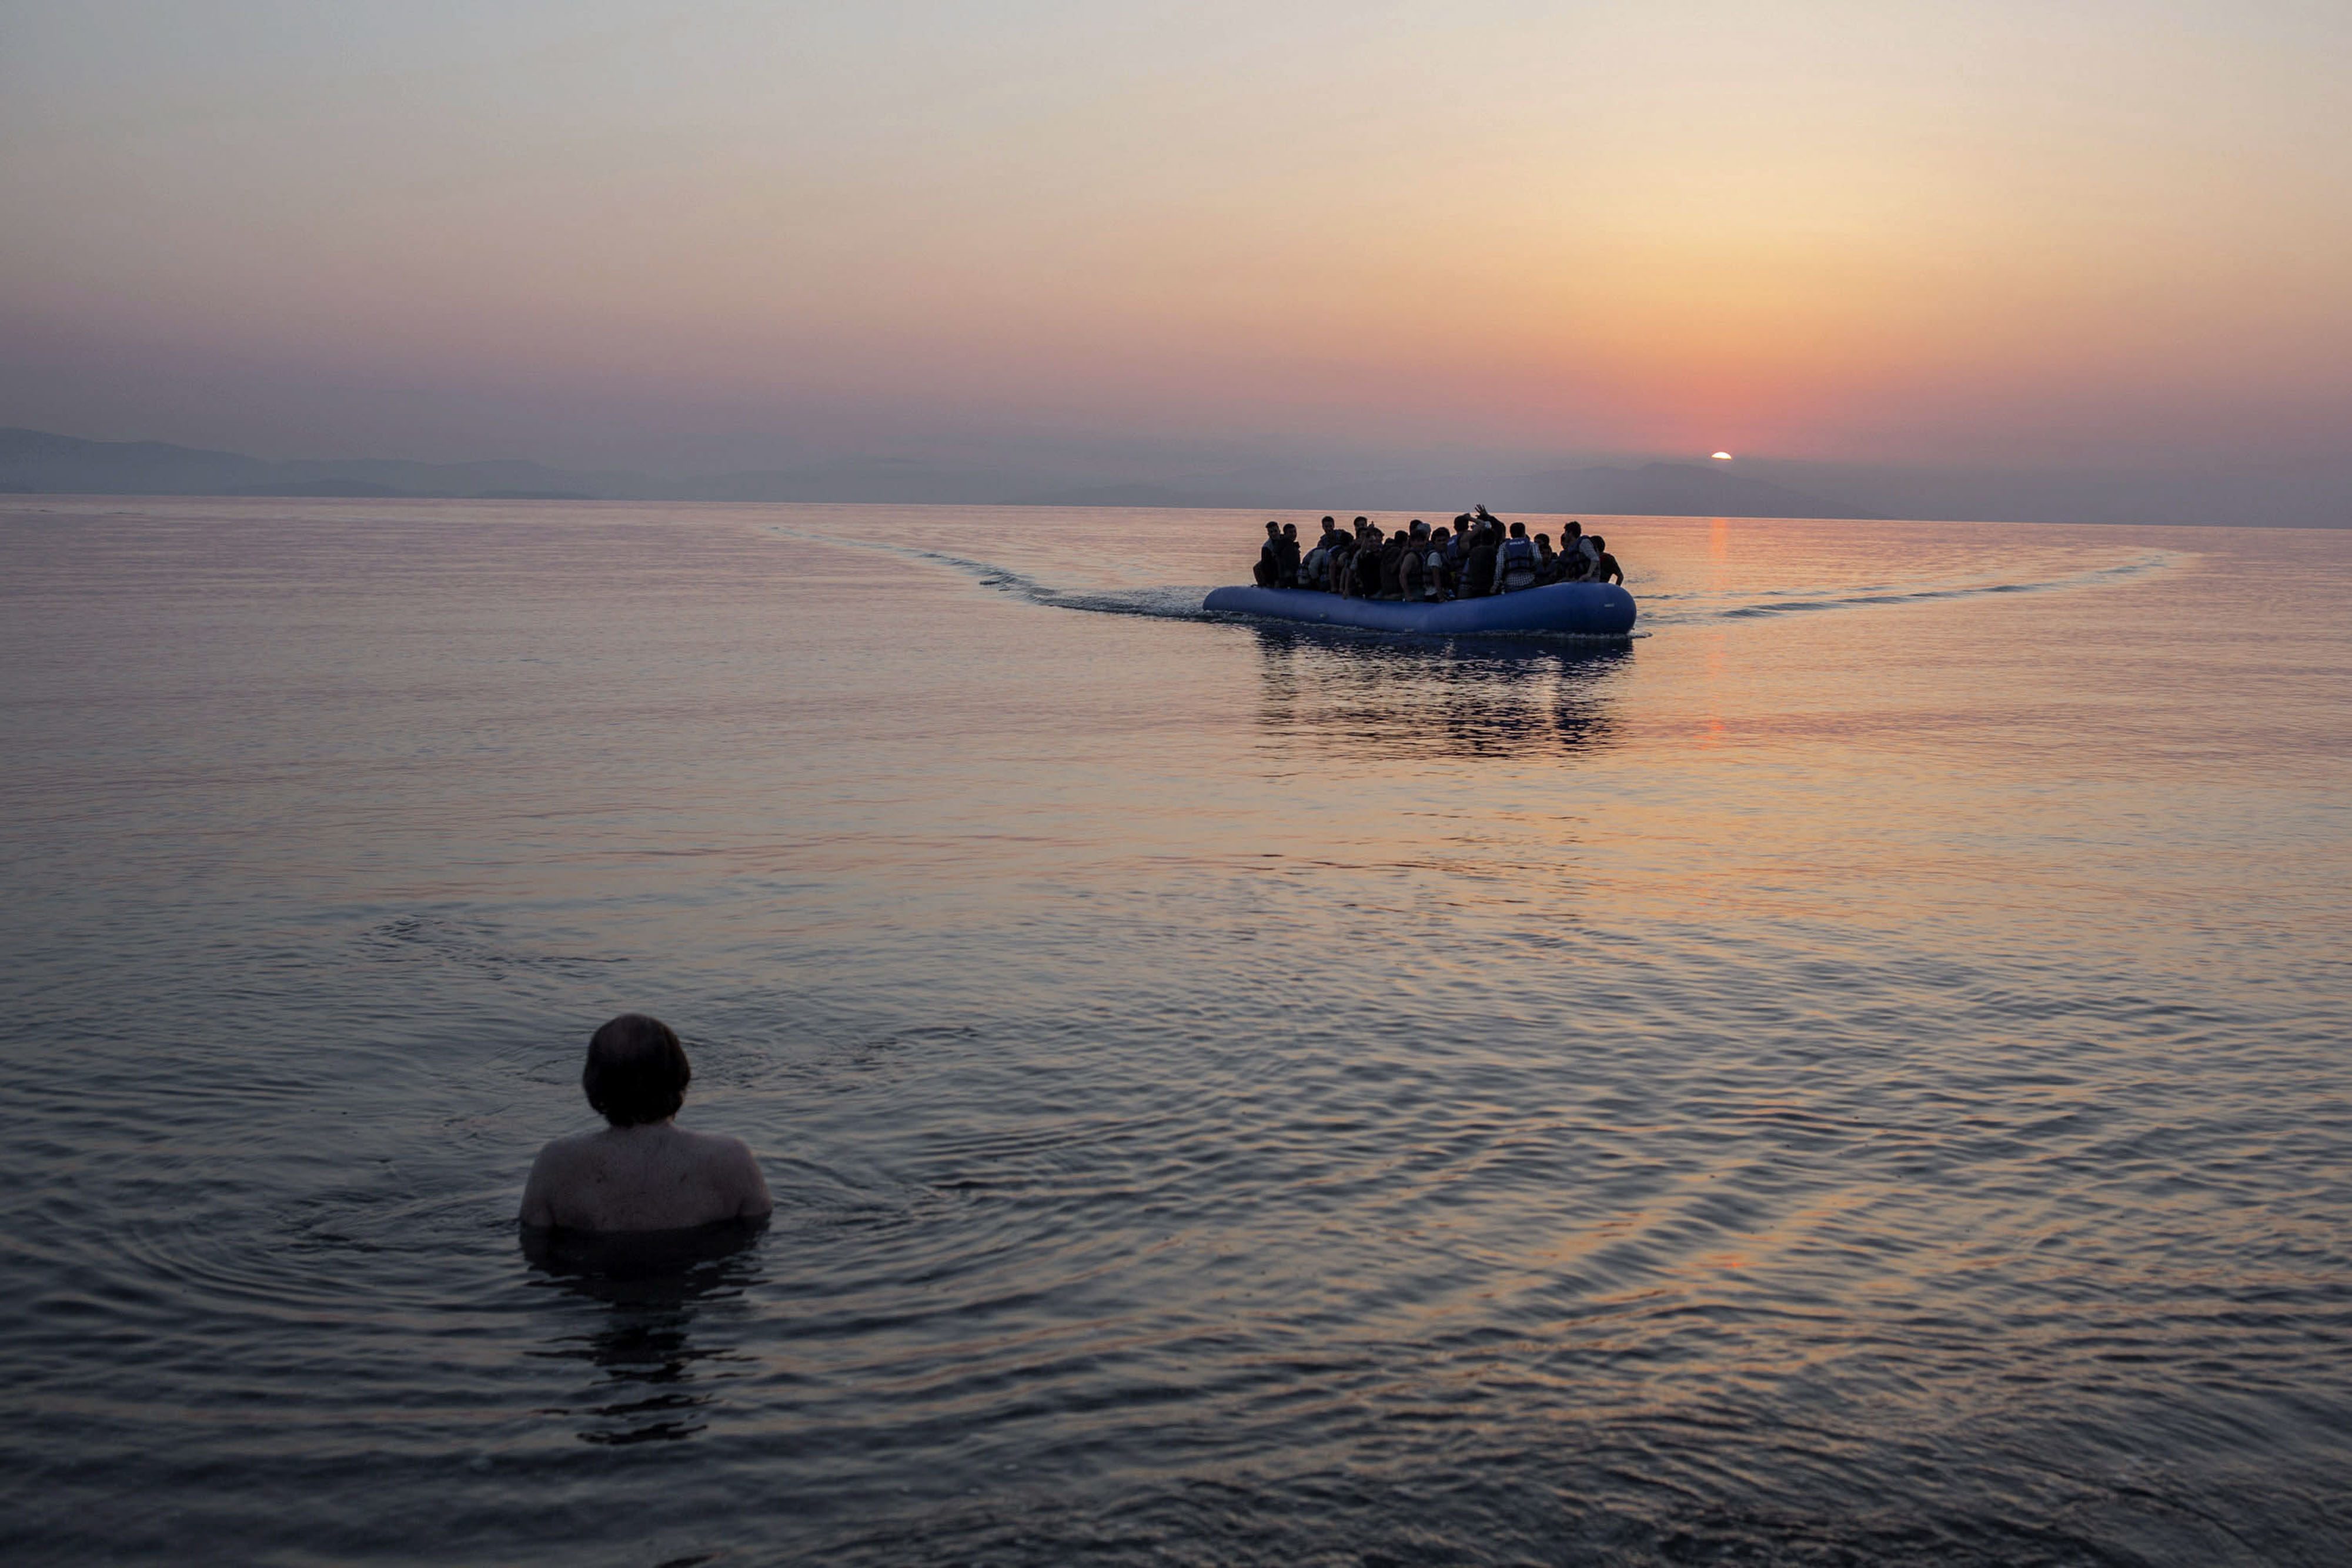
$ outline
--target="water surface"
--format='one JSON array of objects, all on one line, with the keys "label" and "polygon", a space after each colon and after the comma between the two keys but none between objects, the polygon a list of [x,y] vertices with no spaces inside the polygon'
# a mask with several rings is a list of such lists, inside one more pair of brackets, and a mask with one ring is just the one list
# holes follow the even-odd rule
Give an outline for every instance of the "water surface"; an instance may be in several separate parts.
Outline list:
[{"label": "water surface", "polygon": [[[12,1136],[0,1144],[0,1475],[12,1559],[24,1562],[1133,1563],[2340,1563],[2352,1547],[2352,977],[2347,968],[2352,535],[1610,518],[1646,633],[1626,646],[1422,643],[1200,619],[1200,591],[1244,574],[1263,516],[1130,511],[25,498],[0,507],[0,704]],[[587,1031],[625,1007],[667,1018],[695,1055],[688,1122],[748,1137],[782,1203],[764,1235],[648,1268],[519,1247],[513,1203],[536,1145],[590,1122],[575,1080]]]}]

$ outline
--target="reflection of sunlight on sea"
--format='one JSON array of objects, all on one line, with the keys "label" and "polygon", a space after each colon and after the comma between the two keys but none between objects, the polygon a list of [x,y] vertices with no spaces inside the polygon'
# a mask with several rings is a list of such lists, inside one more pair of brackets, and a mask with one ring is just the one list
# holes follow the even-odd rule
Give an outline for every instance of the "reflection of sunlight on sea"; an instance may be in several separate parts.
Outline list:
[{"label": "reflection of sunlight on sea", "polygon": [[[51,1560],[312,1557],[901,1563],[1452,1561],[2047,1563],[2330,1561],[2345,1544],[2347,1068],[2344,538],[1712,519],[1608,521],[1654,635],[1617,649],[1360,636],[1196,621],[1200,585],[1240,577],[1263,518],[1143,512],[51,501],[5,545],[10,980],[19,1133],[0,1145],[13,1528]],[[767,1232],[671,1270],[517,1255],[511,1204],[537,1140],[579,1124],[578,1041],[624,1005],[668,1015],[695,1052],[689,1118],[751,1138],[781,1201]]]}]

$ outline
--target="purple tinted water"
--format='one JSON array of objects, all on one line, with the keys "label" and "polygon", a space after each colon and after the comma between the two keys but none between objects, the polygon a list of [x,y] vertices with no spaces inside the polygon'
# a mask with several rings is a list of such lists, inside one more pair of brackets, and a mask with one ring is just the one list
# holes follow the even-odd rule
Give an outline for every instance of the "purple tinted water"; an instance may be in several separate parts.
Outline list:
[{"label": "purple tinted water", "polygon": [[[0,1141],[0,1491],[16,1562],[1619,1563],[2337,1563],[2352,1546],[2352,974],[2347,971],[2352,534],[1610,518],[1648,633],[1626,648],[1421,643],[1198,620],[1201,591],[1243,575],[1262,516],[1101,511],[25,499],[0,507],[9,1137]],[[538,1142],[588,1124],[574,1082],[586,1031],[624,1007],[677,1024],[698,1070],[686,1120],[751,1140],[782,1206],[751,1246],[651,1267],[523,1253],[511,1213]]]}]

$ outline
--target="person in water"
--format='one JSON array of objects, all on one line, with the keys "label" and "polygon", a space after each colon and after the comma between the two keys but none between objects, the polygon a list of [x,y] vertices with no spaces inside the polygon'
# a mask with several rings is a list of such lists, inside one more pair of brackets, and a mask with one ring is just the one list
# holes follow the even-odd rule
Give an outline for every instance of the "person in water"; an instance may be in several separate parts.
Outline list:
[{"label": "person in water", "polygon": [[674,1124],[692,1072],[677,1036],[658,1019],[635,1013],[617,1016],[595,1031],[590,1042],[581,1082],[589,1103],[609,1124],[600,1131],[555,1139],[540,1151],[524,1186],[519,1219],[528,1228],[587,1232],[643,1232],[681,1230],[725,1221],[761,1219],[773,1209],[769,1190],[750,1148],[734,1137],[683,1130]]}]

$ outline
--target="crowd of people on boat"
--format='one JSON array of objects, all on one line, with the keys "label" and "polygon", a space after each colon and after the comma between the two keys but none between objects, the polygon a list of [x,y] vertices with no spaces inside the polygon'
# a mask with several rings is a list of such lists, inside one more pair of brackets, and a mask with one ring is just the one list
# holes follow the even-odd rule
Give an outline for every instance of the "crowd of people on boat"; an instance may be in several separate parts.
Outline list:
[{"label": "crowd of people on boat", "polygon": [[1556,550],[1548,533],[1528,534],[1524,522],[1503,523],[1482,506],[1434,528],[1420,518],[1388,535],[1363,516],[1343,528],[1328,515],[1321,519],[1321,535],[1312,547],[1303,549],[1297,525],[1271,521],[1253,575],[1258,586],[1325,591],[1361,599],[1413,602],[1476,598],[1566,582],[1623,582],[1622,573],[1601,536],[1584,534],[1580,522],[1570,521]]}]

